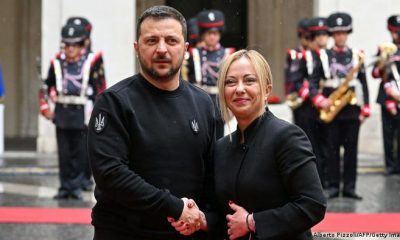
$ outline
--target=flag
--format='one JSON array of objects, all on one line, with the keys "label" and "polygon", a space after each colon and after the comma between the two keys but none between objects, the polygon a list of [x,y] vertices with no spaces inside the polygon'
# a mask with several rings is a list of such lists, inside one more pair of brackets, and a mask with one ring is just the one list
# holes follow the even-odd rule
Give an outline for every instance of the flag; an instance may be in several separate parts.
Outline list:
[{"label": "flag", "polygon": [[4,97],[5,92],[4,83],[2,71],[2,68],[0,64],[0,97]]}]

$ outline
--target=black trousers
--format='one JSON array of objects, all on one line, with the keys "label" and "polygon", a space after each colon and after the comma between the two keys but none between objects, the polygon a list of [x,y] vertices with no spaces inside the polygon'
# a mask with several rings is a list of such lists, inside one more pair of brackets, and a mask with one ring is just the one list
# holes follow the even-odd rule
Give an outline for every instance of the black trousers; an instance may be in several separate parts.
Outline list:
[{"label": "black trousers", "polygon": [[[360,121],[357,119],[341,120],[343,119],[335,119],[334,121],[326,125],[326,133],[327,153],[326,157],[327,163],[327,179],[328,189],[338,191],[340,190],[341,176],[343,179],[343,192],[355,192],[357,172],[358,137],[360,125]],[[343,164],[341,162],[340,149],[342,145],[344,149]],[[343,166],[343,171],[341,171],[341,166]]]},{"label": "black trousers", "polygon": [[66,129],[56,128],[56,133],[58,148],[59,172],[60,185],[59,192],[73,193],[78,194],[81,192],[81,188],[84,177],[85,161],[87,161],[85,151],[84,151],[86,144],[84,136],[84,130],[74,129]]},{"label": "black trousers", "polygon": [[[399,146],[400,140],[400,115],[398,114],[395,116],[391,115],[383,106],[381,109],[382,128],[383,134],[384,153],[385,155],[385,161],[386,171],[389,173],[400,173],[400,144]],[[397,149],[397,152],[394,150]]]}]

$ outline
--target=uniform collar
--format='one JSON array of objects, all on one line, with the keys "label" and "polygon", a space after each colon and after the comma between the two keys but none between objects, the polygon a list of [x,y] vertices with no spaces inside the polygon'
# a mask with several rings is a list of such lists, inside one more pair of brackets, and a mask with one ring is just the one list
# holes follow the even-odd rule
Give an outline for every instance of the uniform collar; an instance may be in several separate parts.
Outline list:
[{"label": "uniform collar", "polygon": [[340,48],[335,45],[331,48],[336,52],[339,53],[347,52],[348,51],[348,47],[346,46],[345,46],[342,48]]},{"label": "uniform collar", "polygon": [[206,45],[202,47],[203,50],[210,51],[218,51],[222,47],[220,43],[218,43],[215,47],[211,48],[207,46]]}]

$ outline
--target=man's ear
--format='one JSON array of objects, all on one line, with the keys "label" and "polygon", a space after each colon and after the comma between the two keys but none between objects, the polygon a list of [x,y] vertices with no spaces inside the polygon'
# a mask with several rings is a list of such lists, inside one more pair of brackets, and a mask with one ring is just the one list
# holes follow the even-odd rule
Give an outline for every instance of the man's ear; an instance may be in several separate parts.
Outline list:
[{"label": "man's ear", "polygon": [[187,51],[189,46],[189,43],[187,42],[185,42],[185,51]]},{"label": "man's ear", "polygon": [[138,44],[136,40],[134,43],[135,54],[137,58],[138,56]]}]

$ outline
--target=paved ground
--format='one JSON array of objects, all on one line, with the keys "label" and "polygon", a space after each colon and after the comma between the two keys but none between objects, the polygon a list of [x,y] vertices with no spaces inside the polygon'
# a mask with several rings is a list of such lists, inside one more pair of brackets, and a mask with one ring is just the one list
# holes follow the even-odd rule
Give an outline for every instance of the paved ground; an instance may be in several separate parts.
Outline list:
[{"label": "paved ground", "polygon": [[[85,192],[83,200],[65,200],[61,201],[53,200],[52,197],[56,192],[58,185],[58,177],[57,160],[55,155],[41,155],[34,152],[26,152],[17,151],[13,152],[7,152],[3,158],[0,158],[0,206],[22,206],[45,207],[80,207],[88,208],[92,207],[95,201],[91,192]],[[400,176],[384,176],[383,171],[383,163],[380,156],[374,156],[360,154],[359,173],[357,189],[360,194],[364,197],[364,201],[356,201],[348,199],[340,198],[328,201],[328,212],[355,212],[359,213],[392,212],[400,212]],[[88,225],[31,224],[0,224],[0,240],[29,240],[33,239],[50,240],[61,240],[91,239],[93,235],[93,229]],[[376,236],[374,237],[346,237],[337,236],[337,233],[332,233],[332,238],[327,235],[325,237],[316,235],[314,239],[400,239],[400,237],[391,238],[387,236],[386,238]]]}]

